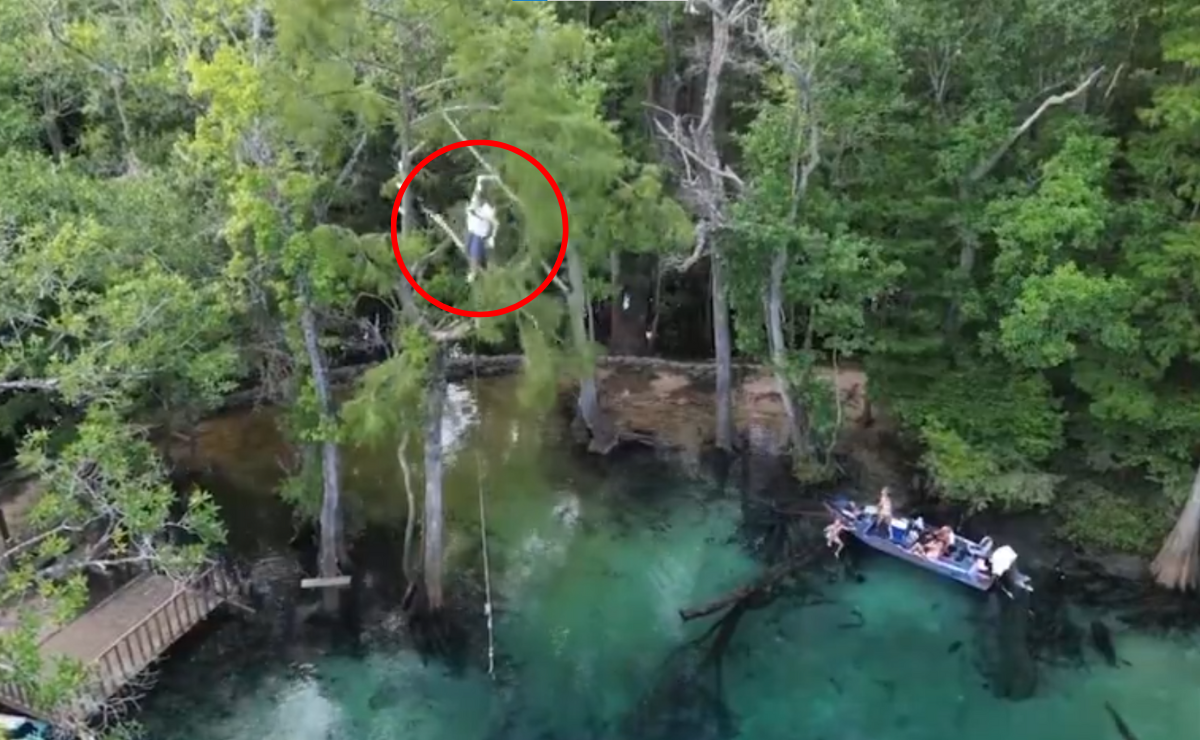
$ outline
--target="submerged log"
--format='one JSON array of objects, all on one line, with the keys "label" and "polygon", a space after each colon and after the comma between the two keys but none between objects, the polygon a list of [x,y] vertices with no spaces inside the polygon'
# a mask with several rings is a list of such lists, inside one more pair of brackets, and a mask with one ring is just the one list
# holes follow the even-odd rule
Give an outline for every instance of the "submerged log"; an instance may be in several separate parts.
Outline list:
[{"label": "submerged log", "polygon": [[1037,669],[1036,662],[1029,645],[1029,591],[1016,585],[1014,569],[1007,572],[1001,579],[1002,588],[993,592],[992,598],[999,600],[998,659],[996,680],[992,684],[998,697],[1013,700],[1027,699],[1034,695],[1037,685]]},{"label": "submerged log", "polygon": [[680,609],[679,614],[683,621],[689,621],[710,615],[734,605],[768,589],[792,571],[805,565],[815,557],[816,552],[808,552],[795,559],[773,566],[754,581],[739,587],[708,603],[695,607]]}]

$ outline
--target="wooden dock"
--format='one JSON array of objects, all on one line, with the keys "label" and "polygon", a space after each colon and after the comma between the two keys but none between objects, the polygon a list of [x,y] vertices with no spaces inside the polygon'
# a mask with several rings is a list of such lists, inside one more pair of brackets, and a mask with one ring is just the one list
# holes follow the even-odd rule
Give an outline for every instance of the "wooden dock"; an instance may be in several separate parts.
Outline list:
[{"label": "wooden dock", "polygon": [[101,712],[111,700],[137,679],[175,643],[222,605],[241,596],[239,583],[214,565],[190,581],[181,582],[159,574],[148,573],[140,575],[94,607],[43,640],[40,648],[45,659],[63,656],[79,661],[88,669],[88,675],[74,700],[55,708],[44,708],[21,687],[11,683],[0,685],[0,702],[19,712],[57,724],[79,722]]}]

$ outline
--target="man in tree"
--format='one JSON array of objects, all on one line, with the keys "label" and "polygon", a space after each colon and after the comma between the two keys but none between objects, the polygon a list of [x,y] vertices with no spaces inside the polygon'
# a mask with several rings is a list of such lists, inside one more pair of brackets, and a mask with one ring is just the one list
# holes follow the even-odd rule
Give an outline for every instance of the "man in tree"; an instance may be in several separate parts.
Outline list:
[{"label": "man in tree", "polygon": [[467,208],[467,225],[468,229],[467,254],[470,264],[468,282],[472,282],[479,270],[487,268],[487,251],[494,248],[495,234],[498,226],[494,207],[483,198],[483,182],[496,178],[491,175],[484,175],[476,178],[476,185],[470,202]]}]

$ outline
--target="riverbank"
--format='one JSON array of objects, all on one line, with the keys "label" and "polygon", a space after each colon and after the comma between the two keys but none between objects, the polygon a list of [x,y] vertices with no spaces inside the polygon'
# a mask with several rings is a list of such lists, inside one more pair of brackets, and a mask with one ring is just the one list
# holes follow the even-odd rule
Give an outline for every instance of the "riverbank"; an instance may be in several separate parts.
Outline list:
[{"label": "riverbank", "polygon": [[[716,367],[712,362],[686,362],[653,357],[604,355],[597,359],[597,376],[603,408],[616,414],[619,430],[634,435],[649,433],[661,438],[664,444],[694,453],[711,443],[715,437],[713,414],[693,414],[692,409],[712,406]],[[735,419],[739,432],[758,452],[767,453],[780,449],[783,407],[770,367],[752,363],[734,363],[735,397]],[[519,375],[525,362],[522,355],[451,356],[447,364],[447,379],[452,382]],[[852,364],[837,368],[823,367],[818,370],[819,377],[834,383],[842,400],[847,422],[856,423],[868,412],[867,377],[862,369]],[[267,403],[264,388],[247,388],[228,395],[217,413],[225,413]],[[331,369],[330,379],[337,387],[346,388],[376,364],[367,363]],[[569,393],[576,381],[563,377],[561,390]],[[878,413],[871,409],[872,423],[878,422]],[[675,409],[685,409],[684,415],[671,413]]]},{"label": "riverbank", "polygon": [[[693,473],[699,471],[715,436],[714,393],[715,365],[638,357],[601,357],[597,374],[601,403],[622,434],[649,441],[664,455]],[[849,485],[870,497],[886,484],[899,502],[938,509],[949,521],[961,520],[962,513],[921,498],[920,474],[914,453],[890,420],[885,403],[869,399],[868,379],[861,369],[853,365],[820,370],[826,379],[835,382],[844,405],[845,419],[837,451],[844,461]],[[1077,577],[1095,573],[1146,586],[1148,561],[1143,556],[1099,550],[1085,551],[1061,540],[1058,521],[1052,510],[1011,515],[984,512],[978,525],[1017,545],[1032,568],[1062,567]],[[238,473],[274,484],[279,480],[279,462],[288,452],[276,429],[270,409],[242,404],[202,421],[188,436],[169,445],[173,462],[183,468],[193,468],[203,459],[226,459],[248,449],[271,470]],[[785,411],[768,367],[741,363],[735,366],[734,414],[738,437],[758,468],[770,468],[785,439]],[[454,358],[450,374],[458,385],[459,404],[470,381],[477,375],[485,386],[499,388],[498,393],[514,395],[524,358],[518,356]],[[371,365],[337,370],[337,379],[343,391]],[[564,379],[561,392],[568,396],[575,389],[571,381]],[[768,474],[764,486],[777,485],[780,475]],[[420,468],[420,460],[413,460],[414,471]],[[390,476],[395,471],[383,470],[381,476]]]}]

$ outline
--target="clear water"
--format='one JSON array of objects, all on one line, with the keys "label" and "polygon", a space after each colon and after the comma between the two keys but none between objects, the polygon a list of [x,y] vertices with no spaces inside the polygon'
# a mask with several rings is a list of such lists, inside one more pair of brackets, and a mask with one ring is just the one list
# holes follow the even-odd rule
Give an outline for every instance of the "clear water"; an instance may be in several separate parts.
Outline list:
[{"label": "clear water", "polygon": [[[633,465],[606,474],[571,470],[560,453],[549,458],[511,441],[522,424],[500,414],[474,433],[485,437],[493,585],[500,612],[495,633],[499,651],[511,659],[499,684],[477,669],[456,677],[402,649],[378,650],[363,656],[326,654],[299,673],[284,654],[171,665],[162,692],[149,703],[143,721],[158,740],[531,740],[642,739],[620,723],[654,682],[671,650],[710,626],[712,617],[684,625],[676,610],[710,600],[758,570],[732,539],[740,515],[735,493],[718,493],[713,484],[673,476],[666,466]],[[724,692],[733,717],[732,736],[746,739],[913,740],[1051,740],[1120,738],[1104,704],[1115,706],[1140,740],[1194,737],[1200,718],[1200,639],[1184,636],[1168,639],[1116,632],[1117,652],[1132,665],[1113,669],[1092,655],[1087,670],[1042,668],[1038,697],[1020,703],[994,699],[971,661],[979,606],[976,594],[880,556],[865,560],[866,582],[821,583],[827,603],[808,607],[788,597],[744,616],[724,663]],[[448,481],[458,534],[452,547],[464,552],[477,533],[472,455],[461,455]],[[716,729],[680,732],[679,740],[719,737]]]}]

